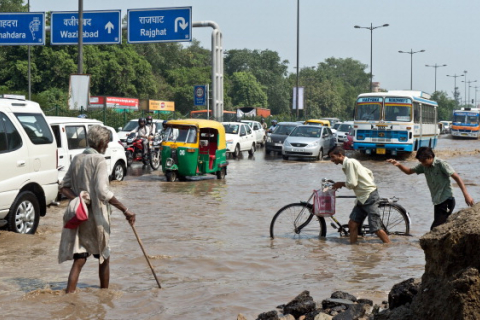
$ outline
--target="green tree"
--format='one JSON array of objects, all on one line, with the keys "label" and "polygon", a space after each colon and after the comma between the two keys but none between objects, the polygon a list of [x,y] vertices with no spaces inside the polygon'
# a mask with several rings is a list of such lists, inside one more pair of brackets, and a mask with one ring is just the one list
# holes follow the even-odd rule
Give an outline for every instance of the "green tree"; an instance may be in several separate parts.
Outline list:
[{"label": "green tree", "polygon": [[457,105],[455,100],[453,99],[448,98],[446,92],[442,91],[437,91],[431,96],[431,100],[437,101],[438,105],[437,111],[438,115],[438,120],[445,120],[449,121],[452,120],[453,110],[457,109]]},{"label": "green tree", "polygon": [[254,75],[249,72],[235,72],[232,77],[232,91],[236,93],[232,97],[232,101],[235,106],[242,107],[248,106],[249,107],[267,107],[267,96],[262,87],[261,84],[259,84]]}]

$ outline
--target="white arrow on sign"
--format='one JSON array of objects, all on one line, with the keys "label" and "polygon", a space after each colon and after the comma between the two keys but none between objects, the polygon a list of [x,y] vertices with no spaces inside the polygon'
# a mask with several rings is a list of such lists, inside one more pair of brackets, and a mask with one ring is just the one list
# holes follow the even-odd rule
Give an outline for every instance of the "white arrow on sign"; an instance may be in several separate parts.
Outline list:
[{"label": "white arrow on sign", "polygon": [[184,31],[187,28],[188,24],[189,23],[185,23],[185,19],[182,17],[177,17],[175,20],[175,32],[178,32],[177,22],[179,22],[178,24]]},{"label": "white arrow on sign", "polygon": [[110,21],[105,25],[105,29],[107,29],[107,32],[110,34],[112,30],[113,28],[114,30],[114,26]]}]

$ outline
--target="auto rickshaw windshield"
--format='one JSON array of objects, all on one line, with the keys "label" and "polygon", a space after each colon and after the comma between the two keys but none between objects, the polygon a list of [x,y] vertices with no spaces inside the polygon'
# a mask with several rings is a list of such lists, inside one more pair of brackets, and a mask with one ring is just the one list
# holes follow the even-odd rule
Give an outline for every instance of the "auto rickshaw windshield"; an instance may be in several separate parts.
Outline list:
[{"label": "auto rickshaw windshield", "polygon": [[179,126],[173,127],[168,125],[165,131],[165,137],[166,141],[172,142],[195,143],[197,138],[197,132],[196,127],[188,126]]}]

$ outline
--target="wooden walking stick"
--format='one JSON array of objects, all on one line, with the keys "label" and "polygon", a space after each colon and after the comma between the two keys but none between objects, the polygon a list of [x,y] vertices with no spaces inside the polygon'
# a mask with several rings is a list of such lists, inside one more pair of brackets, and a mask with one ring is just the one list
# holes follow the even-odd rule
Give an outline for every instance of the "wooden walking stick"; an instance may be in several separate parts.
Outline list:
[{"label": "wooden walking stick", "polygon": [[141,240],[138,235],[136,230],[135,226],[130,224],[132,228],[138,242],[146,259],[149,266],[157,283],[159,288],[161,288],[161,285],[159,281],[147,255]]}]

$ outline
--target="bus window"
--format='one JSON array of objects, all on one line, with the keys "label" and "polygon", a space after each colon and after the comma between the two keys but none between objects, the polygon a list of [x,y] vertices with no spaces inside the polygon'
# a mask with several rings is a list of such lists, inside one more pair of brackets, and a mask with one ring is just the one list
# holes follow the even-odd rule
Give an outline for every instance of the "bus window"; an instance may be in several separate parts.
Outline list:
[{"label": "bus window", "polygon": [[479,122],[479,118],[478,115],[470,116],[471,115],[467,116],[467,124],[477,124]]},{"label": "bus window", "polygon": [[406,122],[411,121],[411,107],[409,106],[387,105],[386,103],[385,108],[385,120],[388,121],[404,121]]},{"label": "bus window", "polygon": [[381,104],[377,103],[373,103],[375,104],[357,104],[355,119],[358,120],[365,120],[369,121],[376,120],[380,120],[380,116]]}]

